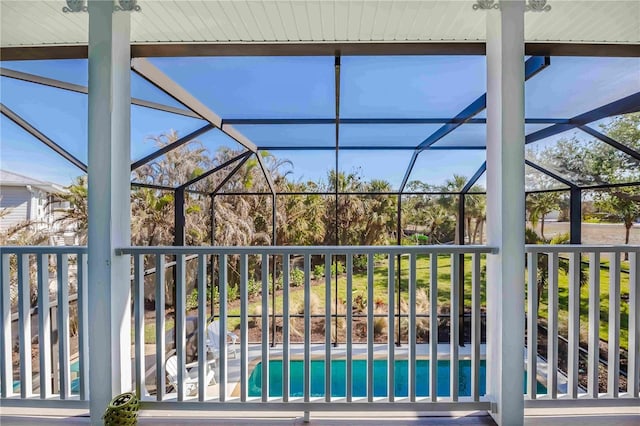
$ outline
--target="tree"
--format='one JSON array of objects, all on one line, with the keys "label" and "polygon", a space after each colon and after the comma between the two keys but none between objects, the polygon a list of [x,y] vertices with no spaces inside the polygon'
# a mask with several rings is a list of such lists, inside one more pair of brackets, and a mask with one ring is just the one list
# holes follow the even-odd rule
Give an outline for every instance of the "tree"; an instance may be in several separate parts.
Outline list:
[{"label": "tree", "polygon": [[540,234],[543,240],[545,238],[544,231],[545,217],[550,213],[560,208],[560,203],[561,197],[559,192],[545,192],[543,193],[532,193],[527,195],[526,202],[526,209],[528,213],[529,219],[533,227],[536,228],[539,221],[541,226],[540,230]]},{"label": "tree", "polygon": [[[579,185],[586,184],[621,184],[640,181],[640,161],[613,147],[600,141],[593,140],[583,141],[577,138],[560,139],[555,146],[547,148],[540,153],[541,158],[570,180]],[[630,230],[634,220],[640,215],[640,187],[631,185],[626,187],[608,190],[600,192],[596,195],[597,207],[608,213],[610,217],[623,222],[626,230],[624,242],[628,244]],[[632,113],[617,117],[609,123],[601,126],[603,133],[633,150],[640,153],[640,113]]]}]

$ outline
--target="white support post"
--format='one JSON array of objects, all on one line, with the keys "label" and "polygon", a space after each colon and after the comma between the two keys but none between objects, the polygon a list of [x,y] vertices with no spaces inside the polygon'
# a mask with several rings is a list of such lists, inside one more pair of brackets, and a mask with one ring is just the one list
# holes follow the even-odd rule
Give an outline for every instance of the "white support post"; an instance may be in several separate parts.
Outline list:
[{"label": "white support post", "polygon": [[500,9],[487,11],[487,41],[486,45],[487,81],[487,211],[488,245],[498,247],[498,254],[487,256],[487,395],[492,401],[491,414],[499,425],[522,425],[524,412],[523,388],[524,320],[524,228],[525,208],[524,161],[524,0],[507,0],[500,2]]},{"label": "white support post", "polygon": [[88,186],[89,231],[88,236],[88,294],[89,308],[90,411],[92,424],[102,424],[101,418],[110,399],[117,394],[131,389],[131,323],[130,256],[115,256],[115,248],[130,246],[130,17],[127,12],[113,12],[114,1],[88,1],[89,11],[88,59],[89,64],[88,125],[88,160],[89,165]]}]

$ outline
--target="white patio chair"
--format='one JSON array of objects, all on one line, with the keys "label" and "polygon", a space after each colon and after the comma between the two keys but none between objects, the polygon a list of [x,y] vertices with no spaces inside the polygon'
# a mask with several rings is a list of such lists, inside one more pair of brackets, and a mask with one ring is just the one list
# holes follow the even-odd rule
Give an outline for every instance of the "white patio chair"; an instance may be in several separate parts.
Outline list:
[{"label": "white patio chair", "polygon": [[[184,378],[185,391],[188,396],[193,396],[197,394],[198,386],[198,362],[194,362],[185,365]],[[168,381],[173,388],[177,390],[178,388],[178,364],[176,355],[173,355],[165,361],[165,369]],[[205,383],[209,385],[216,383],[215,376],[215,361],[208,361],[206,371]]]},{"label": "white patio chair", "polygon": [[[219,358],[220,340],[220,325],[219,321],[212,321],[207,328],[207,336],[206,343],[207,351],[215,361]],[[228,355],[232,355],[235,360],[236,356],[236,344],[240,337],[231,332],[227,331],[226,333],[227,337],[230,341],[227,345],[227,351]]]}]

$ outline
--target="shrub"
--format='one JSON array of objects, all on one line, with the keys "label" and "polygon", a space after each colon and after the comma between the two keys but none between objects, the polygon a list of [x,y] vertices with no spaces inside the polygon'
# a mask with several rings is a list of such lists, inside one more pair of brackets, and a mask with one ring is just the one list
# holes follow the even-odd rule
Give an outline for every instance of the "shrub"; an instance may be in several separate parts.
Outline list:
[{"label": "shrub", "polygon": [[344,273],[346,269],[345,270],[345,266],[339,261],[332,265],[331,270],[332,275],[335,275]]},{"label": "shrub", "polygon": [[366,271],[367,267],[367,256],[363,255],[357,255],[353,257],[353,267],[355,271]]},{"label": "shrub", "polygon": [[324,267],[321,265],[316,265],[313,269],[313,278],[317,280],[318,279],[322,278],[324,275]]},{"label": "shrub", "polygon": [[248,282],[248,287],[247,289],[249,297],[260,294],[262,289],[262,283],[261,281],[257,281],[253,279],[249,279]]},{"label": "shrub", "polygon": [[557,235],[550,240],[550,244],[556,245],[565,244],[569,244],[570,240],[570,234],[568,233],[562,233]]},{"label": "shrub", "polygon": [[196,288],[194,288],[192,292],[188,295],[186,299],[185,304],[186,311],[190,311],[198,308],[198,292]]},{"label": "shrub", "polygon": [[293,268],[290,272],[290,286],[298,287],[303,286],[304,282],[304,272],[301,270],[297,268]]},{"label": "shrub", "polygon": [[228,287],[227,292],[227,298],[228,302],[236,301],[239,297],[239,289],[238,285],[232,285]]}]

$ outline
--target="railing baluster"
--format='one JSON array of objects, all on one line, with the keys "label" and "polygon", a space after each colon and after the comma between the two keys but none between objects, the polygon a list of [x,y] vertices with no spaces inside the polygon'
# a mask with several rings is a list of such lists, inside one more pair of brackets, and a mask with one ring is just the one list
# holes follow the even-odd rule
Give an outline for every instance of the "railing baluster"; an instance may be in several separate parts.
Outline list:
[{"label": "railing baluster", "polygon": [[165,254],[156,254],[155,270],[156,278],[155,287],[155,316],[156,334],[155,338],[156,344],[156,397],[158,401],[163,401],[165,393]]},{"label": "railing baluster", "polygon": [[556,399],[558,394],[558,299],[558,283],[559,257],[557,252],[550,252],[548,260],[548,269],[549,273],[548,278],[548,321],[549,321],[547,333],[547,361],[548,365],[547,380],[547,389],[552,399]]},{"label": "railing baluster", "polygon": [[2,328],[0,331],[0,376],[1,380],[0,387],[0,396],[5,399],[13,394],[12,354],[11,356],[12,337],[11,328],[12,324],[11,319],[10,292],[10,254],[6,253],[0,253],[0,319],[2,322]]},{"label": "railing baluster", "polygon": [[537,395],[537,327],[538,323],[537,286],[538,260],[538,254],[534,252],[527,254],[528,272],[527,311],[528,311],[527,324],[527,394],[530,399],[536,399]]},{"label": "railing baluster", "polygon": [[637,250],[629,252],[629,344],[628,377],[637,379],[627,381],[627,391],[632,397],[636,398],[640,396],[640,251]]},{"label": "railing baluster", "polygon": [[145,384],[145,368],[144,309],[144,255],[134,255],[134,316],[135,338],[135,373],[136,377],[135,384],[137,397],[141,399],[145,396],[146,385]]},{"label": "railing baluster", "polygon": [[78,331],[79,335],[78,339],[79,349],[79,368],[80,400],[89,400],[89,340],[88,329],[89,325],[88,318],[88,313],[89,309],[88,302],[88,258],[86,253],[79,252],[77,256],[77,262],[78,268],[77,272],[78,294],[77,304],[78,308]]},{"label": "railing baluster", "polygon": [[[198,353],[198,376],[199,380],[198,387],[198,400],[203,401],[205,400],[209,383],[205,381],[207,377],[207,371],[211,368],[208,363],[208,358],[206,346],[207,319],[206,316],[206,301],[207,291],[206,287],[207,267],[207,256],[199,253],[198,258],[197,288],[198,300],[197,355]],[[220,329],[220,335],[226,335],[226,329]],[[212,306],[214,302],[212,299]]]},{"label": "railing baluster", "polygon": [[374,303],[374,258],[373,253],[369,253],[367,257],[367,399],[369,402],[373,402],[374,376],[374,309],[373,311]]},{"label": "railing baluster", "polygon": [[[47,399],[51,394],[51,327],[49,303],[49,288],[48,283],[49,273],[48,269],[49,263],[49,256],[45,254],[37,254],[37,261],[38,297],[38,321],[39,319],[38,331],[40,390],[40,399]],[[78,282],[80,283],[81,272],[79,261]],[[77,289],[80,290],[80,284]]]},{"label": "railing baluster", "polygon": [[282,388],[283,402],[289,402],[290,384],[290,329],[290,301],[289,296],[290,274],[290,254],[285,254],[283,257],[283,268],[282,272],[283,276],[283,321],[282,334],[283,346],[282,383]]},{"label": "railing baluster", "polygon": [[568,325],[568,361],[567,365],[568,371],[568,393],[571,398],[577,398],[578,394],[578,363],[579,359],[578,355],[579,341],[579,325],[580,319],[579,315],[580,301],[580,253],[574,251],[570,253],[569,276]]},{"label": "railing baluster", "polygon": [[311,292],[310,285],[310,269],[311,259],[309,254],[305,254],[304,259],[304,363],[303,394],[304,402],[310,402],[311,377],[311,315],[310,296]]},{"label": "railing baluster", "polygon": [[409,401],[415,402],[416,398],[416,255],[410,252],[409,257],[409,283],[408,281],[409,304],[409,357],[408,361]]},{"label": "railing baluster", "polygon": [[[332,279],[330,271],[331,271],[331,256],[328,252],[325,258],[325,271],[330,273],[325,273],[325,402],[331,402],[331,330],[333,329],[331,325],[331,314],[332,308],[331,289]],[[338,274],[337,261],[336,257],[336,280]]]},{"label": "railing baluster", "polygon": [[183,401],[186,393],[185,385],[186,347],[185,343],[186,339],[186,316],[185,312],[186,308],[186,267],[184,254],[180,254],[176,256],[176,298],[175,302],[176,310],[175,314],[176,322],[175,326],[176,330],[176,341],[175,343],[177,355],[178,370],[177,374],[178,388],[177,397],[178,401]]},{"label": "railing baluster", "polygon": [[[241,348],[241,391],[240,398],[241,402],[246,402],[248,395],[248,317],[248,260],[246,254],[240,254],[240,291],[241,317],[240,321]],[[221,334],[226,331],[225,330],[221,330]]]},{"label": "railing baluster", "polygon": [[346,261],[347,276],[346,291],[346,371],[346,396],[347,402],[352,402],[352,387],[353,383],[352,370],[353,356],[352,352],[353,338],[352,330],[353,324],[353,291],[352,287],[353,281],[353,254],[347,254]]},{"label": "railing baluster", "polygon": [[[226,332],[228,328],[227,313],[227,254],[220,254],[218,258],[218,278],[219,300],[219,325],[219,357],[218,361],[219,375],[218,379],[219,385],[219,402],[226,402],[228,369],[227,356],[227,339]],[[246,340],[245,335],[241,340]]]},{"label": "railing baluster", "polygon": [[388,257],[388,279],[387,283],[388,297],[388,314],[387,318],[388,324],[387,328],[388,332],[388,336],[387,349],[388,353],[387,376],[387,393],[389,402],[395,402],[395,343],[394,339],[395,321],[395,260],[393,255],[389,252]]},{"label": "railing baluster", "polygon": [[32,392],[32,372],[31,327],[30,298],[29,254],[22,254],[18,256],[18,290],[19,334],[20,377],[20,392],[21,398],[26,398],[31,396]]},{"label": "railing baluster", "polygon": [[600,255],[597,251],[589,254],[589,310],[588,312],[589,320],[588,365],[588,393],[593,398],[598,398],[599,394],[599,346],[600,295]]},{"label": "railing baluster", "polygon": [[620,357],[619,353],[620,347],[620,339],[619,335],[620,329],[620,252],[611,253],[609,275],[609,309],[608,366],[608,392],[611,397],[617,398],[619,394],[619,369]]},{"label": "railing baluster", "polygon": [[269,266],[268,255],[263,253],[261,257],[261,275],[262,281],[261,286],[262,294],[261,292],[262,310],[261,314],[262,334],[261,338],[262,354],[262,372],[262,385],[261,396],[263,402],[268,402],[269,398],[269,324],[269,300],[268,296],[269,292],[269,284],[268,280],[269,276]]},{"label": "railing baluster", "polygon": [[430,294],[429,292],[430,302],[429,312],[430,320],[430,343],[429,347],[430,353],[430,359],[429,363],[430,369],[429,375],[430,379],[429,389],[431,401],[436,402],[438,398],[437,389],[437,375],[438,353],[438,315],[437,311],[438,303],[438,256],[435,252],[430,255]]},{"label": "railing baluster", "polygon": [[60,383],[60,399],[68,399],[70,395],[70,373],[69,350],[69,299],[68,276],[68,255],[66,254],[57,254],[58,311],[58,339]]},{"label": "railing baluster", "polygon": [[472,255],[472,300],[471,339],[471,374],[472,382],[471,395],[474,401],[479,401],[480,393],[480,355],[481,333],[481,281],[480,254],[474,252]]},{"label": "railing baluster", "polygon": [[464,278],[459,276],[459,262],[460,256],[457,254],[451,254],[451,287],[450,292],[451,296],[450,321],[450,390],[451,400],[455,402],[458,401],[459,387],[459,348],[458,344],[459,332],[459,280]]}]

